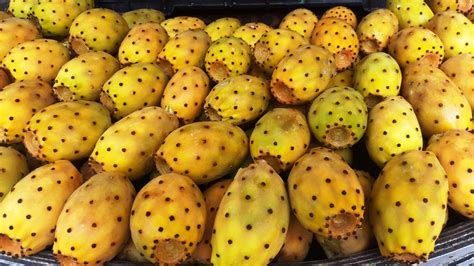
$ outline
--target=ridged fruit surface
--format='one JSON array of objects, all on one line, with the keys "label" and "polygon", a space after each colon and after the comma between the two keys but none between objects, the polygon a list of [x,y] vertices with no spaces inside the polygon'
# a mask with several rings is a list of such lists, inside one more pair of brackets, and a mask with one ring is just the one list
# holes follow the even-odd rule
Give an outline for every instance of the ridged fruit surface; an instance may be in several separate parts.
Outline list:
[{"label": "ridged fruit surface", "polygon": [[304,37],[308,41],[310,40],[311,34],[315,27],[318,20],[317,16],[309,9],[302,8],[298,8],[290,12],[284,17],[279,25],[279,28],[292,30],[298,33]]},{"label": "ridged fruit surface", "polygon": [[398,32],[399,25],[398,18],[390,10],[386,9],[378,9],[373,11],[364,17],[361,21],[357,27],[357,35],[359,39],[360,43],[360,50],[367,54],[375,52],[380,52],[387,47],[389,40],[394,34]]},{"label": "ridged fruit surface", "polygon": [[28,173],[28,165],[25,156],[13,148],[9,147],[0,147],[0,203],[5,196],[9,193],[12,187]]}]

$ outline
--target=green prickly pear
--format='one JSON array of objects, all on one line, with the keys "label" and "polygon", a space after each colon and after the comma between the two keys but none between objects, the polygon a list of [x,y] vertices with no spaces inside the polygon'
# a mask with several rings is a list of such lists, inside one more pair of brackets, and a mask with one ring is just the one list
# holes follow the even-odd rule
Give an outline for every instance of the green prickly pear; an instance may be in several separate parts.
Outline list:
[{"label": "green prickly pear", "polygon": [[40,38],[41,34],[34,24],[30,21],[26,19],[16,18],[10,18],[0,21],[0,43],[2,44],[0,47],[0,62],[3,60],[10,50],[17,45],[26,41],[31,41],[35,39]]},{"label": "green prickly pear", "polygon": [[291,214],[289,223],[288,230],[284,244],[277,257],[277,262],[299,262],[304,260],[308,253],[313,239],[313,233],[310,231],[304,228],[293,214]]},{"label": "green prickly pear", "polygon": [[205,28],[206,33],[208,34],[211,39],[212,42],[216,41],[224,37],[230,37],[241,25],[240,21],[238,19],[230,17],[225,17],[216,20],[212,22],[208,25]]},{"label": "green prickly pear", "polygon": [[388,44],[389,40],[392,36],[398,32],[399,24],[398,19],[393,12],[387,9],[378,9],[373,11],[364,17],[359,24],[357,28],[357,35],[359,39],[360,43],[360,50],[367,54],[375,52],[380,52],[385,49]]},{"label": "green prickly pear", "polygon": [[166,31],[170,39],[183,32],[190,30],[204,30],[206,26],[205,22],[200,19],[196,17],[184,16],[175,16],[177,17],[170,18],[162,22],[161,25]]},{"label": "green prickly pear", "polygon": [[137,9],[126,12],[122,14],[122,16],[127,23],[130,29],[134,26],[142,24],[151,22],[154,23],[160,23],[164,21],[165,17],[164,13],[158,10],[149,8],[144,8],[140,9]]},{"label": "green prickly pear", "polygon": [[387,8],[391,11],[398,17],[400,29],[403,29],[409,27],[422,27],[434,16],[433,12],[426,3],[422,0],[387,0]]},{"label": "green prickly pear", "polygon": [[330,81],[326,87],[326,88],[339,87],[353,87],[353,78],[354,72],[352,69],[348,69],[341,72],[338,72]]},{"label": "green prickly pear", "polygon": [[0,147],[0,203],[15,184],[28,173],[28,165],[25,156],[16,150],[10,147]]},{"label": "green prickly pear", "polygon": [[474,110],[474,54],[463,54],[456,56],[452,57],[444,62],[440,67],[441,70],[461,89],[471,105],[471,109]]},{"label": "green prickly pear", "polygon": [[263,35],[267,33],[273,29],[269,26],[263,23],[257,22],[252,22],[241,26],[234,32],[232,36],[239,38],[243,40],[253,49],[260,38]]},{"label": "green prickly pear", "polygon": [[342,6],[335,6],[325,11],[321,18],[321,19],[330,18],[334,18],[339,19],[345,22],[353,28],[355,29],[357,26],[357,22],[358,24],[357,18],[354,12],[350,9],[346,7]]},{"label": "green prickly pear", "polygon": [[310,40],[312,32],[314,29],[318,20],[317,16],[310,10],[303,8],[298,8],[288,13],[282,20],[279,26],[280,29],[287,29],[292,30],[298,33],[304,37],[308,41]]},{"label": "green prickly pear", "polygon": [[207,52],[205,58],[205,67],[210,77],[216,82],[220,82],[227,78],[244,74],[249,70],[251,59],[251,53],[250,48],[246,42],[236,37],[224,37],[212,43]]}]

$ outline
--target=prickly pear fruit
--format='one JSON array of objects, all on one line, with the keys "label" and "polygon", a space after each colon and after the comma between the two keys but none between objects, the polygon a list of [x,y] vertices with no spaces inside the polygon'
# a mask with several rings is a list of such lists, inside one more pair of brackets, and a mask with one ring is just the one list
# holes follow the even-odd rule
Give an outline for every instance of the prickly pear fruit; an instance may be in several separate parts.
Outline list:
[{"label": "prickly pear fruit", "polygon": [[118,13],[109,9],[101,8],[95,8],[82,13],[74,19],[69,31],[69,42],[71,47],[78,55],[90,51],[103,51],[112,54],[116,53],[122,41],[129,30],[127,23]]},{"label": "prickly pear fruit", "polygon": [[151,63],[139,63],[122,68],[110,77],[103,87],[100,96],[101,103],[111,112],[113,117],[118,120],[135,111],[148,106],[159,105],[160,100],[167,82],[168,78],[159,66]]},{"label": "prickly pear fruit", "polygon": [[414,263],[427,260],[429,255],[433,252],[435,243],[441,231],[446,214],[448,191],[448,180],[445,172],[434,154],[435,153],[413,150],[396,156],[387,163],[379,176],[375,181],[371,195],[370,208],[370,220],[382,255],[396,261]]},{"label": "prickly pear fruit", "polygon": [[212,251],[211,264],[216,265],[265,265],[271,262],[284,244],[289,224],[290,209],[286,190],[283,180],[270,166],[260,159],[254,164],[239,170],[221,202],[216,217],[212,239]]},{"label": "prickly pear fruit", "polygon": [[118,52],[118,57],[121,64],[125,65],[142,62],[147,63],[155,63],[159,54],[168,40],[167,34],[164,28],[157,23],[149,22],[132,27],[120,45]]},{"label": "prickly pear fruit", "polygon": [[53,91],[50,85],[44,82],[37,80],[28,80],[13,83],[0,90],[0,143],[5,144],[12,144],[21,142],[23,139],[24,133],[23,131],[31,117],[37,112],[47,106],[53,104],[56,100],[53,95]]},{"label": "prickly pear fruit", "polygon": [[69,53],[68,49],[55,40],[47,39],[38,39],[30,41],[24,42],[11,49],[2,61],[3,68],[6,69],[13,78],[18,81],[30,79],[38,79],[47,82],[51,82],[56,76],[63,64],[65,64],[69,59]]},{"label": "prickly pear fruit", "polygon": [[258,41],[261,37],[263,35],[267,33],[273,29],[269,26],[263,23],[256,22],[252,22],[243,25],[237,29],[235,31],[232,36],[239,38],[240,38],[246,42],[253,49]]},{"label": "prickly pear fruit", "polygon": [[474,26],[467,17],[454,11],[446,11],[444,12],[438,13],[426,24],[426,28],[434,32],[440,38],[444,45],[446,60],[456,55],[463,54],[474,53]]},{"label": "prickly pear fruit", "polygon": [[280,29],[287,29],[292,30],[298,33],[304,37],[308,41],[310,40],[311,34],[314,29],[316,24],[318,20],[317,16],[310,10],[303,8],[299,8],[292,11],[285,16],[282,20],[279,26]]},{"label": "prickly pear fruit", "polygon": [[413,107],[419,121],[423,135],[429,137],[432,135],[453,129],[470,130],[471,124],[472,112],[468,100],[444,72],[437,68],[429,66],[416,64],[412,64],[405,70],[402,85],[402,94],[405,98]]},{"label": "prickly pear fruit", "polygon": [[403,29],[409,27],[422,27],[434,16],[433,12],[425,2],[421,0],[387,0],[387,8],[391,11],[398,17],[400,29]]},{"label": "prickly pear fruit", "polygon": [[394,58],[387,54],[382,52],[375,53],[372,53],[368,55],[354,67],[354,88],[360,92],[363,96],[368,108],[371,108],[381,101],[386,97],[399,95],[402,79],[402,74],[399,66]]},{"label": "prickly pear fruit", "polygon": [[30,41],[41,37],[40,33],[34,24],[30,21],[25,19],[17,18],[9,18],[4,20],[0,21],[0,43],[2,44],[0,47],[0,62],[3,60],[10,50],[17,45],[26,41]]},{"label": "prickly pear fruit", "polygon": [[472,4],[473,6],[472,0],[426,0],[427,3],[435,13],[437,13],[450,10],[456,11],[460,13],[468,13],[472,8]]},{"label": "prickly pear fruit", "polygon": [[18,18],[22,18],[26,19],[31,12],[34,6],[38,4],[39,0],[13,0],[9,1],[8,11]]},{"label": "prickly pear fruit", "polygon": [[387,49],[388,53],[396,59],[401,68],[405,68],[408,64],[416,62],[430,66],[437,67],[443,61],[444,55],[444,46],[440,38],[430,30],[424,28],[414,27],[409,27],[398,32],[391,38]]},{"label": "prickly pear fruit", "polygon": [[308,41],[301,35],[294,31],[286,29],[275,29],[263,34],[255,45],[254,50],[254,55],[256,63],[268,74],[271,74],[280,61],[289,53],[298,47],[302,45],[308,44]]},{"label": "prickly pear fruit", "polygon": [[360,43],[360,50],[367,54],[375,52],[379,52],[383,50],[388,44],[389,40],[392,36],[398,32],[398,28],[399,24],[397,17],[390,10],[386,9],[378,9],[373,11],[363,18],[359,24],[357,28],[357,35],[359,39]]},{"label": "prickly pear fruit", "polygon": [[196,183],[200,184],[210,182],[223,176],[231,172],[241,164],[248,154],[248,140],[244,131],[238,127],[226,122],[216,121],[208,121],[189,124],[175,130],[168,135],[156,154],[155,159],[156,167],[161,174],[173,172],[186,175],[192,178]]},{"label": "prickly pear fruit", "polygon": [[102,133],[111,125],[111,120],[107,109],[98,103],[86,101],[65,102],[50,105],[34,115],[27,124],[24,135],[24,144],[32,156],[39,160],[51,162],[62,159],[75,160],[88,157]]},{"label": "prickly pear fruit", "polygon": [[225,194],[228,188],[232,181],[231,179],[225,179],[214,184],[210,187],[204,192],[204,196],[207,210],[206,223],[204,234],[202,241],[198,244],[194,252],[190,257],[195,261],[205,263],[210,262],[211,257],[212,253],[211,241],[215,218],[221,201]]},{"label": "prickly pear fruit", "polygon": [[463,54],[456,56],[452,57],[444,62],[439,68],[457,85],[459,89],[461,89],[468,100],[470,104],[472,110],[474,110],[474,54]]},{"label": "prickly pear fruit", "polygon": [[303,226],[320,236],[340,239],[349,236],[359,228],[364,219],[364,194],[362,188],[355,172],[341,157],[332,151],[326,148],[314,148],[310,152],[299,159],[291,171],[288,180],[288,185],[290,200],[293,212]]},{"label": "prickly pear fruit", "polygon": [[368,113],[366,105],[361,94],[350,87],[333,87],[326,90],[314,100],[308,113],[308,119],[311,131],[318,141],[324,145],[333,148],[339,149],[352,146],[360,140],[364,134],[366,129]]},{"label": "prickly pear fruit", "polygon": [[217,82],[220,82],[227,78],[244,74],[249,70],[251,59],[251,53],[250,48],[246,42],[236,37],[224,37],[212,43],[207,52],[205,58],[205,67],[207,72],[212,79]]},{"label": "prickly pear fruit", "polygon": [[277,262],[299,262],[304,260],[308,253],[312,242],[313,237],[313,233],[304,228],[292,213],[290,216],[290,222],[288,227],[288,231],[286,237],[285,242],[277,257]]},{"label": "prickly pear fruit", "polygon": [[239,75],[241,76],[230,77],[219,83],[212,89],[206,98],[205,106],[204,108],[207,115],[211,120],[222,121],[228,122],[235,125],[240,125],[258,118],[267,108],[271,99],[271,95],[268,83],[263,79],[247,75]]},{"label": "prickly pear fruit", "polygon": [[160,23],[164,21],[165,19],[165,15],[160,11],[155,9],[147,8],[141,8],[143,9],[138,9],[129,11],[122,14],[122,16],[127,23],[130,29],[134,26],[142,24],[151,22],[154,23]]},{"label": "prickly pear fruit", "polygon": [[209,94],[209,79],[206,73],[200,68],[193,66],[189,66],[181,69],[170,79],[165,88],[161,102],[161,107],[165,110],[175,115],[179,120],[185,124],[191,123],[202,112],[206,96]]},{"label": "prickly pear fruit", "polygon": [[353,78],[354,72],[352,69],[348,69],[341,72],[339,72],[331,79],[326,87],[326,88],[339,87],[353,87]]},{"label": "prickly pear fruit", "polygon": [[370,112],[366,135],[366,147],[371,159],[379,166],[381,167],[393,157],[405,151],[414,150],[422,150],[423,146],[423,138],[417,118],[411,105],[402,96],[389,97],[375,106]]},{"label": "prickly pear fruit", "polygon": [[0,226],[0,252],[5,253],[10,256],[17,257],[29,256],[37,253],[53,244],[56,223],[62,209],[66,201],[76,188],[82,184],[82,178],[79,172],[69,161],[64,160],[60,160],[53,163],[42,166],[34,170],[18,182],[6,196],[0,204],[0,212],[2,215]]},{"label": "prickly pear fruit", "polygon": [[338,71],[344,70],[351,67],[356,61],[359,51],[359,42],[355,30],[348,24],[342,20],[335,18],[324,18],[318,22],[312,34],[311,40],[311,44],[318,45],[330,51],[334,55],[336,66]]},{"label": "prickly pear fruit", "polygon": [[473,180],[474,175],[473,171],[474,167],[474,134],[466,131],[452,130],[431,137],[427,150],[435,153],[441,164],[447,173],[448,177],[449,189],[448,205],[463,215],[469,218],[474,218],[474,184]]},{"label": "prickly pear fruit", "polygon": [[28,165],[25,156],[16,150],[12,148],[8,147],[0,147],[0,203],[14,185],[23,177],[28,173]]},{"label": "prickly pear fruit", "polygon": [[200,19],[196,17],[184,16],[179,16],[175,17],[162,21],[161,26],[165,29],[167,33],[170,38],[173,38],[180,33],[190,30],[204,30],[206,26],[205,22]]},{"label": "prickly pear fruit", "polygon": [[236,29],[237,30],[241,25],[240,21],[238,19],[230,17],[226,17],[215,20],[208,25],[205,28],[206,33],[208,34],[211,39],[212,42],[219,40],[220,38],[233,36],[232,35]]},{"label": "prickly pear fruit", "polygon": [[257,123],[250,137],[250,153],[254,161],[260,160],[264,160],[278,172],[284,171],[290,169],[293,165],[306,151],[309,145],[311,134],[305,116],[299,111],[295,109],[285,108],[275,108],[264,115]]},{"label": "prickly pear fruit", "polygon": [[204,58],[211,42],[209,37],[205,31],[201,30],[189,30],[176,35],[170,39],[158,56],[158,63],[165,73],[170,77],[179,70],[188,66],[204,67]]},{"label": "prickly pear fruit", "polygon": [[116,259],[129,262],[143,264],[148,262],[148,260],[142,255],[139,252],[135,246],[132,239],[129,239],[129,240],[125,246],[120,252],[117,256]]},{"label": "prickly pear fruit", "polygon": [[133,242],[140,253],[144,255],[149,261],[157,264],[166,263],[172,264],[182,262],[193,253],[197,245],[201,241],[205,229],[206,215],[206,208],[204,198],[200,190],[189,177],[173,173],[155,177],[141,189],[134,201],[130,221],[130,225]]},{"label": "prickly pear fruit", "polygon": [[336,6],[325,11],[321,18],[321,19],[328,18],[336,18],[341,20],[345,22],[355,29],[357,26],[357,18],[354,12],[348,8],[343,6]]}]

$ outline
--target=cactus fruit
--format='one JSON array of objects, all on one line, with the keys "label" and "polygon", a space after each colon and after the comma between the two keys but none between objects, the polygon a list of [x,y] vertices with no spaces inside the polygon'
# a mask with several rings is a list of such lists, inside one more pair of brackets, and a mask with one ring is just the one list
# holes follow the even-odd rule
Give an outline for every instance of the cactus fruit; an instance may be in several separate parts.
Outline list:
[{"label": "cactus fruit", "polygon": [[211,23],[205,27],[205,30],[211,39],[212,43],[224,37],[230,37],[241,25],[240,21],[238,19],[229,17],[225,17],[216,20]]},{"label": "cactus fruit", "polygon": [[308,119],[311,130],[318,141],[327,147],[339,149],[352,146],[360,140],[364,134],[366,129],[368,113],[366,105],[361,94],[350,87],[333,87],[326,90],[314,100],[308,113]]},{"label": "cactus fruit", "polygon": [[131,28],[134,26],[150,22],[159,24],[165,20],[165,15],[161,11],[154,9],[148,8],[144,8],[142,9],[138,9],[129,11],[122,14],[122,16],[127,23],[129,28]]},{"label": "cactus fruit", "polygon": [[326,88],[339,87],[353,87],[353,78],[354,72],[352,69],[348,69],[341,72],[339,72],[331,79],[326,87]]},{"label": "cactus fruit", "polygon": [[405,98],[413,107],[419,121],[423,135],[430,137],[431,135],[454,129],[469,130],[471,126],[472,111],[467,99],[457,87],[444,72],[437,68],[424,65],[414,64],[405,69],[402,85],[402,94]]},{"label": "cactus fruit", "polygon": [[129,239],[129,240],[125,246],[120,252],[115,259],[119,260],[126,261],[139,264],[144,264],[148,262],[148,261],[145,257],[141,255],[135,246],[132,239]]},{"label": "cactus fruit", "polygon": [[134,112],[117,122],[106,130],[102,135],[96,145],[90,157],[89,162],[93,170],[98,173],[106,171],[118,171],[122,172],[128,177],[133,180],[140,178],[149,172],[154,168],[153,156],[167,135],[172,131],[178,127],[178,120],[174,115],[170,114],[158,107],[152,106]]},{"label": "cactus fruit", "polygon": [[0,212],[2,215],[0,226],[0,252],[5,253],[10,256],[17,257],[29,256],[35,254],[53,244],[57,220],[66,201],[76,188],[77,189],[82,183],[82,177],[76,168],[69,161],[62,160],[42,166],[36,169],[19,181],[6,196],[0,204]]},{"label": "cactus fruit", "polygon": [[358,56],[359,50],[359,42],[355,30],[348,24],[342,20],[335,18],[324,18],[318,22],[312,34],[311,40],[311,44],[318,45],[329,50],[334,55],[336,66],[338,71],[344,70],[351,67],[355,62]]},{"label": "cactus fruit", "polygon": [[311,134],[305,116],[299,111],[295,109],[285,108],[275,108],[264,115],[257,123],[250,137],[250,153],[254,161],[263,159],[278,172],[284,171],[290,169],[293,165],[306,151],[309,145]]},{"label": "cactus fruit", "polygon": [[290,209],[286,189],[282,179],[270,166],[260,159],[254,164],[239,170],[229,187],[219,206],[216,217],[212,239],[212,252],[211,263],[216,266],[223,265],[265,265],[271,262],[277,255],[284,243],[289,225]]},{"label": "cactus fruit", "polygon": [[399,25],[400,29],[411,27],[422,27],[434,16],[433,12],[426,3],[422,0],[387,0],[387,8],[394,13],[397,17],[399,21]]},{"label": "cactus fruit", "polygon": [[129,30],[127,23],[118,13],[109,9],[101,8],[96,8],[84,12],[75,18],[69,32],[69,42],[71,47],[78,55],[90,51],[103,51],[112,54],[116,53],[122,41]]},{"label": "cactus fruit", "polygon": [[188,30],[170,38],[168,42],[158,56],[158,63],[165,73],[170,77],[175,73],[185,67],[190,66],[204,67],[204,58],[211,42],[209,37],[204,30]]},{"label": "cactus fruit", "polygon": [[9,18],[4,20],[0,21],[0,43],[2,44],[0,47],[0,62],[3,60],[10,50],[10,49],[23,42],[27,41],[31,41],[35,39],[40,38],[41,34],[36,27],[31,21],[25,19],[15,18]]},{"label": "cactus fruit", "polygon": [[357,35],[359,39],[360,43],[360,50],[367,54],[375,52],[379,52],[386,48],[391,37],[398,32],[399,24],[397,17],[390,10],[386,9],[378,9],[373,11],[363,18],[359,24],[357,28]]},{"label": "cactus fruit", "polygon": [[139,63],[122,68],[110,77],[103,87],[100,96],[101,103],[111,112],[114,119],[118,120],[135,111],[144,107],[158,105],[168,80],[168,78],[159,66],[151,63]]},{"label": "cactus fruit", "polygon": [[247,75],[239,75],[241,76],[230,77],[219,83],[212,89],[206,98],[204,109],[206,114],[211,120],[228,122],[235,125],[240,125],[258,118],[267,108],[271,99],[271,95],[268,83],[263,79]]},{"label": "cactus fruit", "polygon": [[439,68],[461,89],[468,100],[470,104],[472,110],[474,110],[474,54],[463,54],[456,56],[452,57],[444,62]]},{"label": "cactus fruit", "polygon": [[147,63],[155,63],[159,54],[168,40],[167,34],[164,28],[157,23],[149,22],[132,27],[120,45],[118,52],[118,57],[121,64],[126,65],[142,62]]},{"label": "cactus fruit", "polygon": [[440,38],[444,45],[445,51],[445,58],[447,59],[460,54],[474,53],[474,26],[467,17],[454,11],[446,11],[444,12],[438,13],[426,24],[426,28],[434,32]]},{"label": "cactus fruit", "polygon": [[235,31],[232,36],[239,38],[243,40],[253,49],[258,41],[261,37],[263,35],[267,33],[273,29],[269,26],[263,23],[252,22],[243,25],[237,29]]},{"label": "cactus fruit", "polygon": [[151,262],[158,264],[166,263],[173,264],[182,262],[193,253],[197,245],[201,241],[205,229],[206,215],[206,208],[204,198],[201,192],[191,179],[186,176],[172,173],[156,177],[143,187],[138,194],[133,204],[130,223],[132,238],[138,251]]},{"label": "cactus fruit", "polygon": [[448,203],[450,207],[467,217],[473,219],[474,217],[474,207],[472,203],[474,202],[474,175],[473,171],[474,161],[474,134],[466,131],[453,130],[442,133],[438,135],[434,135],[430,140],[427,150],[435,153],[441,164],[447,173],[449,186]]},{"label": "cactus fruit", "polygon": [[107,109],[98,103],[87,101],[63,102],[51,105],[43,109],[32,117],[28,123],[24,135],[24,144],[32,156],[39,160],[51,162],[62,159],[71,160],[75,160],[88,157],[92,151],[97,141],[102,134],[111,124],[111,120]]},{"label": "cactus fruit", "polygon": [[327,87],[327,85],[336,72],[336,67],[333,55],[327,50],[321,47],[313,45],[304,45],[295,49],[289,54],[282,59],[273,72],[271,86],[271,90],[274,97],[280,102],[286,104],[300,104],[312,101],[315,98]]},{"label": "cactus fruit", "polygon": [[312,150],[297,161],[291,171],[288,178],[288,187],[291,205],[295,215],[303,226],[315,233],[326,238],[334,238],[341,239],[349,236],[359,228],[364,219],[364,194],[355,172],[339,155],[328,149],[319,147]]},{"label": "cactus fruit", "polygon": [[391,38],[387,49],[388,53],[396,59],[401,68],[405,68],[408,64],[416,62],[430,66],[438,67],[444,59],[444,46],[440,38],[430,30],[417,27],[410,27],[400,31]]},{"label": "cactus fruit", "polygon": [[302,45],[308,44],[308,41],[301,35],[294,31],[286,29],[275,29],[263,34],[255,45],[254,50],[254,55],[255,61],[267,74],[271,74],[280,61],[289,53],[293,51],[296,48]]},{"label": "cactus fruit", "polygon": [[318,20],[317,16],[310,10],[303,8],[299,8],[292,11],[285,16],[282,20],[279,26],[280,29],[287,29],[292,30],[300,34],[308,41],[310,40],[311,34],[314,29],[316,24]]},{"label": "cactus fruit", "polygon": [[394,96],[398,95],[400,90],[402,79],[402,74],[399,66],[394,58],[387,54],[382,52],[377,52],[368,55],[357,64],[354,69],[354,88],[360,92],[363,96],[368,108],[372,108],[385,97]]},{"label": "cactus fruit", "polygon": [[355,29],[357,26],[357,18],[354,12],[348,8],[343,6],[337,6],[331,8],[324,12],[324,13],[321,18],[321,19],[328,18],[334,18],[339,19],[345,22]]},{"label": "cactus fruit", "polygon": [[313,237],[313,233],[304,228],[292,213],[290,216],[290,222],[288,227],[288,231],[286,237],[285,242],[277,257],[277,262],[288,262],[286,263],[304,261],[304,260],[308,253],[312,242]]},{"label": "cactus fruit", "polygon": [[22,18],[26,19],[31,12],[34,6],[38,4],[39,0],[13,0],[9,1],[8,11],[18,18]]},{"label": "cactus fruit", "polygon": [[228,188],[232,181],[231,179],[226,179],[213,184],[212,186],[205,190],[204,195],[207,210],[206,223],[204,235],[202,240],[197,246],[194,252],[191,257],[195,261],[203,263],[209,263],[211,258],[212,252],[211,241],[215,218],[221,201],[225,194]]},{"label": "cactus fruit", "polygon": [[15,184],[28,173],[28,165],[25,156],[16,150],[12,148],[8,147],[0,147],[0,203]]},{"label": "cactus fruit", "polygon": [[165,88],[161,102],[161,107],[165,110],[175,115],[179,120],[185,124],[191,123],[195,118],[199,116],[203,109],[205,99],[209,92],[209,79],[206,73],[200,68],[193,66],[189,66],[181,69],[170,79]]},{"label": "cactus fruit", "polygon": [[13,83],[0,90],[0,144],[12,144],[22,142],[24,134],[23,131],[31,117],[37,112],[47,106],[53,104],[56,100],[53,95],[53,91],[50,85],[44,82],[37,80],[27,80]]},{"label": "cactus fruit", "polygon": [[370,220],[382,255],[396,261],[408,263],[415,263],[427,260],[429,255],[434,251],[435,242],[438,238],[445,220],[448,194],[448,182],[446,174],[433,152],[412,150],[396,156],[387,163],[379,176],[375,181],[371,195],[370,208]]},{"label": "cactus fruit", "polygon": [[37,40],[27,41],[19,44],[10,50],[3,60],[3,66],[13,78],[18,81],[30,79],[38,79],[47,82],[51,82],[56,76],[63,64],[65,64],[69,59],[69,53],[68,49],[55,40],[47,39],[35,39]]},{"label": "cactus fruit", "polygon": [[155,159],[156,166],[161,174],[173,172],[186,175],[192,178],[196,183],[200,184],[210,182],[219,178],[231,172],[241,164],[248,154],[248,140],[245,132],[241,129],[226,122],[216,121],[208,121],[189,124],[175,130],[168,135],[156,154]]},{"label": "cactus fruit", "polygon": [[200,19],[196,17],[184,16],[179,16],[175,17],[162,21],[161,25],[166,31],[170,39],[183,32],[190,30],[204,30],[206,26],[205,22]]},{"label": "cactus fruit", "polygon": [[246,42],[236,37],[224,37],[212,43],[207,52],[205,58],[205,67],[207,72],[212,79],[217,82],[220,82],[227,78],[244,74],[249,70],[251,59],[251,53],[250,48]]},{"label": "cactus fruit", "polygon": [[468,13],[472,8],[473,3],[472,0],[426,0],[427,3],[435,13],[437,13],[450,10],[459,12],[460,13]]}]

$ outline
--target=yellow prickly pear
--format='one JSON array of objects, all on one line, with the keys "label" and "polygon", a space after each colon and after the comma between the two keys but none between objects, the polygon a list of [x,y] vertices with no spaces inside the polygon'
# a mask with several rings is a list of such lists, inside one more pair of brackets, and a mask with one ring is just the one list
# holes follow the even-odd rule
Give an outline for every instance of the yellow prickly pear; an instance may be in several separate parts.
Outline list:
[{"label": "yellow prickly pear", "polygon": [[23,177],[28,173],[28,165],[25,156],[16,150],[12,148],[8,147],[0,147],[0,203],[15,184]]}]

